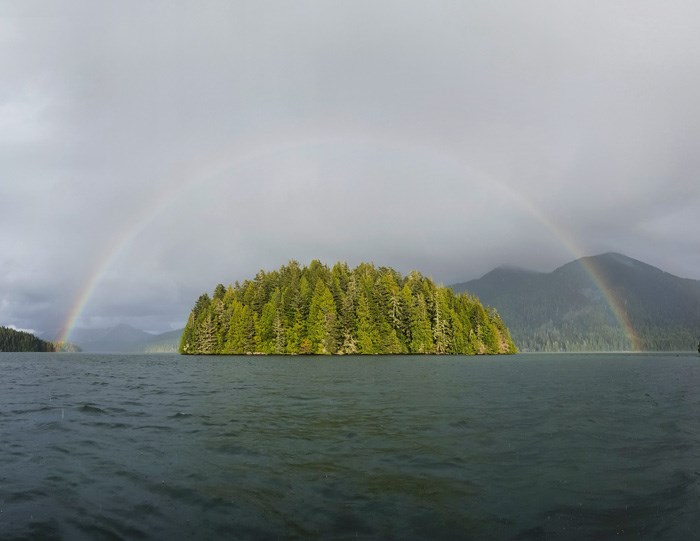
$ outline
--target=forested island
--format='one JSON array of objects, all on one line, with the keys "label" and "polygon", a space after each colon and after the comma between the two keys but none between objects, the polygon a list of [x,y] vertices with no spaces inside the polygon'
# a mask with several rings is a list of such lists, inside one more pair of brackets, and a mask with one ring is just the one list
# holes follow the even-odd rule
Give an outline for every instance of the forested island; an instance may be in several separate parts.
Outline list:
[{"label": "forested island", "polygon": [[0,329],[0,351],[5,352],[51,352],[56,351],[56,347],[53,343],[42,340],[28,332],[22,331],[18,331],[14,329],[2,326]]},{"label": "forested island", "polygon": [[331,268],[315,260],[306,268],[293,261],[273,272],[259,271],[255,278],[228,286],[217,285],[211,297],[205,293],[197,299],[181,338],[178,352],[185,354],[490,354],[516,353],[517,349],[508,330],[496,311],[484,307],[478,299],[465,293],[457,294],[414,271],[405,276],[390,268],[363,263],[351,270],[346,263],[337,263]]}]

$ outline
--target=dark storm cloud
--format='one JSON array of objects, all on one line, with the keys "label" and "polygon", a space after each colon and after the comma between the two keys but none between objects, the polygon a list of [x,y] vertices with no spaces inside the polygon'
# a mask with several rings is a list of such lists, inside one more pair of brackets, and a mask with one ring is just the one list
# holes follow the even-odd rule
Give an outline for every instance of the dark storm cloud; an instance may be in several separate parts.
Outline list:
[{"label": "dark storm cloud", "polygon": [[0,323],[41,330],[58,328],[87,287],[96,286],[77,324],[99,326],[126,320],[153,331],[181,325],[194,298],[215,285],[253,276],[259,268],[275,268],[289,260],[371,260],[407,271],[415,267],[443,282],[471,279],[501,263],[548,270],[579,255],[617,250],[683,276],[700,278],[698,148],[700,141],[700,42],[694,25],[700,10],[694,2],[444,2],[18,2],[3,3],[0,14]]}]

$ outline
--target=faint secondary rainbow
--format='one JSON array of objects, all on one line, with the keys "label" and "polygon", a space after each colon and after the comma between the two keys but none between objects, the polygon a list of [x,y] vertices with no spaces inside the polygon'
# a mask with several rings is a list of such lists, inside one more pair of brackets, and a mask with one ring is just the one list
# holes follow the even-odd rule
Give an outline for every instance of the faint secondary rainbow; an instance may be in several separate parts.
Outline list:
[{"label": "faint secondary rainbow", "polygon": [[113,265],[146,228],[171,206],[182,199],[188,192],[207,183],[222,180],[224,174],[247,163],[270,157],[276,153],[318,145],[347,144],[374,145],[394,150],[414,152],[428,152],[433,156],[448,163],[454,164],[463,172],[468,172],[471,178],[481,177],[478,181],[498,188],[511,200],[550,232],[582,265],[600,291],[626,336],[633,351],[641,350],[640,343],[623,304],[605,278],[562,225],[556,223],[521,193],[497,179],[476,171],[473,166],[454,154],[430,146],[409,141],[399,141],[394,137],[385,139],[364,134],[339,137],[324,135],[299,139],[285,138],[274,143],[255,141],[234,153],[223,152],[217,157],[196,161],[182,173],[176,176],[177,182],[167,184],[167,189],[155,194],[153,200],[143,205],[139,213],[133,216],[112,238],[95,261],[86,281],[70,308],[59,335],[59,341],[67,342],[78,321],[90,302],[98,286]]}]

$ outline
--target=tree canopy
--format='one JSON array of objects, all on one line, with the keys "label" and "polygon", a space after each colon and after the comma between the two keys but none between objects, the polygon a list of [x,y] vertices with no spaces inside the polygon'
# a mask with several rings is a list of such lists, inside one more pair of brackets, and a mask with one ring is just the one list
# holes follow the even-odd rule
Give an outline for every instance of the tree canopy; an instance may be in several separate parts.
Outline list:
[{"label": "tree canopy", "polygon": [[7,352],[51,352],[55,351],[55,347],[53,343],[47,342],[40,339],[28,332],[18,331],[4,326],[0,328],[0,351]]},{"label": "tree canopy", "polygon": [[211,297],[206,292],[197,299],[181,337],[179,352],[185,354],[483,354],[513,353],[517,351],[508,330],[495,310],[484,308],[477,298],[464,294],[457,294],[414,271],[405,276],[390,268],[363,263],[351,270],[346,263],[337,263],[331,268],[314,259],[306,268],[293,261],[273,272],[259,271],[255,278],[225,287],[218,283]]}]

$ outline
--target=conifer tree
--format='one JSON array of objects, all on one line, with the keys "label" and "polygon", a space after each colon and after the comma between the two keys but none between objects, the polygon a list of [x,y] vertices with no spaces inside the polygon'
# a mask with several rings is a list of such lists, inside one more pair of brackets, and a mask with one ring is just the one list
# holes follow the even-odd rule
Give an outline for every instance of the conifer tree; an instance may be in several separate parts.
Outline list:
[{"label": "conifer tree", "polygon": [[432,332],[427,305],[422,293],[419,293],[415,299],[411,317],[411,338],[410,351],[416,353],[434,353],[434,348]]},{"label": "conifer tree", "polygon": [[0,352],[52,352],[57,350],[61,351],[70,347],[63,343],[54,343],[45,341],[40,339],[30,332],[20,331],[4,326],[0,326]]}]

